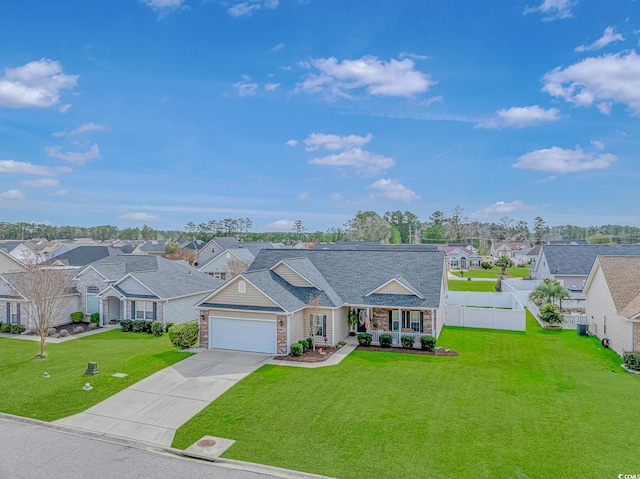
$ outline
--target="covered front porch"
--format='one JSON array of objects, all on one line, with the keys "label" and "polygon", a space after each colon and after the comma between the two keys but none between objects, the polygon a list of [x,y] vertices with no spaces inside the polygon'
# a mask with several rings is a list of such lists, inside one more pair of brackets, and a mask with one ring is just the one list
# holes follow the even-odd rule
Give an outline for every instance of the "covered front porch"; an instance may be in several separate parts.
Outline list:
[{"label": "covered front porch", "polygon": [[436,336],[436,311],[432,309],[421,310],[390,307],[351,307],[352,318],[356,318],[355,325],[352,323],[352,330],[356,333],[366,332],[372,335],[372,344],[379,344],[379,335],[384,333],[392,335],[392,346],[401,346],[401,337],[405,335],[413,335],[418,345],[422,336]]},{"label": "covered front porch", "polygon": [[155,321],[163,321],[163,304],[156,301],[152,301],[139,299],[131,299],[108,292],[103,293],[100,304],[101,312],[100,311],[101,325],[115,324],[124,319]]}]

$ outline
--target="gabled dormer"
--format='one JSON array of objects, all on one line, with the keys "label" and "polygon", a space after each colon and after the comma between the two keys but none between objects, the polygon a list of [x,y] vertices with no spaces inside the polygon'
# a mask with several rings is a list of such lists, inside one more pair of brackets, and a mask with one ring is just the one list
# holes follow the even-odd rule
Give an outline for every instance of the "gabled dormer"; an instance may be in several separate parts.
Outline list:
[{"label": "gabled dormer", "polygon": [[313,287],[322,290],[320,288],[295,268],[295,263],[300,261],[298,258],[290,263],[285,260],[280,261],[269,269],[275,273],[290,284],[297,287]]},{"label": "gabled dormer", "polygon": [[424,300],[424,297],[412,285],[401,276],[400,275],[390,279],[377,287],[364,296],[369,296],[375,294],[411,295],[416,296]]}]

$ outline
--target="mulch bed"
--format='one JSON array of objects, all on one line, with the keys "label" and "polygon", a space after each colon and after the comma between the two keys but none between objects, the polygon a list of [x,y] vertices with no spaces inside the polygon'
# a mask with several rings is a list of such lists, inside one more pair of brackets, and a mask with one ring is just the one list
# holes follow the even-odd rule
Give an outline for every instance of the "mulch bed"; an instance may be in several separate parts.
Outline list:
[{"label": "mulch bed", "polygon": [[323,352],[326,352],[326,354],[322,355],[317,351],[309,350],[298,357],[292,356],[281,357],[276,357],[273,359],[280,360],[290,362],[305,362],[312,363],[325,361],[335,353],[339,348],[331,347],[322,347]]},{"label": "mulch bed", "polygon": [[377,346],[371,346],[365,347],[360,345],[355,349],[360,350],[376,351],[401,353],[410,354],[426,355],[433,356],[456,356],[460,355],[457,352],[449,350],[448,351],[442,348],[437,348],[433,351],[425,351],[418,349],[408,349],[400,348],[396,347],[384,348]]}]

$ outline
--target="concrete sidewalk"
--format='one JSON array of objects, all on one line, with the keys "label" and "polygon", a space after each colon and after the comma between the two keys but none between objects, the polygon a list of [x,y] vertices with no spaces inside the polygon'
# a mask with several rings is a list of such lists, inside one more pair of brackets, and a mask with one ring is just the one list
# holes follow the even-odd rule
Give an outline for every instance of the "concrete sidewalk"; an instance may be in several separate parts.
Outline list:
[{"label": "concrete sidewalk", "polygon": [[54,423],[66,426],[164,446],[171,446],[176,430],[239,381],[267,362],[271,356],[264,354],[212,349],[203,351],[152,375],[79,414],[58,420]]}]

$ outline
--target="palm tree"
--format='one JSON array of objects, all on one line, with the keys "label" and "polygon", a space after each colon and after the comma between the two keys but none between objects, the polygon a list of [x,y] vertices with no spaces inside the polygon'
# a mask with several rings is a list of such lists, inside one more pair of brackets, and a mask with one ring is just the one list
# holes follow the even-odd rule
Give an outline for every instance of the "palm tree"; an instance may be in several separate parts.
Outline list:
[{"label": "palm tree", "polygon": [[537,286],[533,292],[528,296],[532,300],[543,300],[546,304],[550,303],[554,304],[558,301],[561,309],[562,301],[571,297],[558,280],[547,278],[545,278],[541,284]]}]

